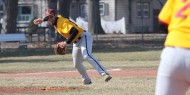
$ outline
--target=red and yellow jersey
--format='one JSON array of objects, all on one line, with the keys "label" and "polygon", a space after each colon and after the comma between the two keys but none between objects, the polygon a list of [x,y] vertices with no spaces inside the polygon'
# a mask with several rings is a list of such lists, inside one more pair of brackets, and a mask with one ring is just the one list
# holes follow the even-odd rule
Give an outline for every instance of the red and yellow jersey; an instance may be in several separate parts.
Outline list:
[{"label": "red and yellow jersey", "polygon": [[77,40],[79,36],[80,38],[81,34],[85,31],[84,30],[76,25],[76,24],[69,20],[65,18],[64,18],[60,15],[56,16],[58,17],[57,23],[55,29],[56,27],[56,29],[59,33],[60,34],[66,38],[67,40],[70,36],[70,31],[72,27],[76,28],[78,30],[78,34],[77,35],[73,41],[73,42]]},{"label": "red and yellow jersey", "polygon": [[159,15],[159,20],[165,23],[166,24],[168,24],[168,34],[165,42],[165,46],[173,46],[185,48],[190,48],[190,0],[167,0],[166,4],[164,6]]}]

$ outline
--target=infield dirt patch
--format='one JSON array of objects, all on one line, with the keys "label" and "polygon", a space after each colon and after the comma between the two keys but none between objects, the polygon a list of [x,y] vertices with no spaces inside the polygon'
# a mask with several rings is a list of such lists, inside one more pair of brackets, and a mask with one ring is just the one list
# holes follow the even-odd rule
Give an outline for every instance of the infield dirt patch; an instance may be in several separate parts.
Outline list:
[{"label": "infield dirt patch", "polygon": [[0,93],[11,93],[9,94],[13,93],[28,92],[43,92],[58,91],[63,91],[78,90],[83,88],[77,87],[0,87]]},{"label": "infield dirt patch", "polygon": [[[76,71],[57,71],[55,72],[44,72],[28,73],[12,73],[8,74],[0,73],[0,77],[16,78],[17,77],[49,77],[80,77],[79,73]],[[80,87],[0,87],[0,93],[11,93],[28,92],[41,92],[58,91],[67,91],[83,89]],[[112,77],[121,77],[138,76],[156,76],[157,72],[157,69],[130,69],[126,70],[115,69],[111,70],[108,70]],[[95,70],[88,70],[89,75],[95,77],[100,76]]]},{"label": "infield dirt patch", "polygon": [[[50,77],[80,77],[79,73],[76,71],[56,71],[54,72],[43,72],[27,73],[0,73],[0,77],[47,77],[45,76]],[[150,69],[144,68],[146,69],[132,69],[124,70],[116,69],[108,70],[108,72],[109,72],[111,76],[116,77],[122,77],[137,76],[156,76],[157,72],[157,69]],[[100,76],[95,70],[89,70],[87,71],[89,75],[90,76],[91,76],[95,77]]]}]

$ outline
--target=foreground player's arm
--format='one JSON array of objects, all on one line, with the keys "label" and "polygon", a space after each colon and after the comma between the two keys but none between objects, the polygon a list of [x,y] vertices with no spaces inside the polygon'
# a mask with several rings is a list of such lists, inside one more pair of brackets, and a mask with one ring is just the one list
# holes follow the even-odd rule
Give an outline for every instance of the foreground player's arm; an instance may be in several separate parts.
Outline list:
[{"label": "foreground player's arm", "polygon": [[164,6],[159,14],[158,19],[159,17],[159,21],[167,25],[169,25],[171,21],[172,17],[173,8],[174,6],[175,0],[167,0],[166,4]]},{"label": "foreground player's arm", "polygon": [[168,24],[165,23],[161,21],[159,21],[159,27],[161,30],[162,31],[165,33],[168,33]]},{"label": "foreground player's arm", "polygon": [[159,26],[161,30],[167,33],[168,33],[168,26],[171,22],[172,17],[172,13],[175,1],[176,0],[168,0],[165,4],[160,13],[158,17],[159,21]]}]

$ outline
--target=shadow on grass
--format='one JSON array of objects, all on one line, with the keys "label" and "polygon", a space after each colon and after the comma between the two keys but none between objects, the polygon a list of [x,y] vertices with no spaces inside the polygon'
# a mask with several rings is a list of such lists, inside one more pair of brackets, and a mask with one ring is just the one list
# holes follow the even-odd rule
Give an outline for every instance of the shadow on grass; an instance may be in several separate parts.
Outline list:
[{"label": "shadow on grass", "polygon": [[19,51],[18,49],[12,49],[8,48],[10,49],[3,49],[0,54],[0,58],[7,57],[20,57],[35,56],[46,56],[55,55],[54,51],[52,50],[54,49],[46,48],[30,48],[26,50]]},{"label": "shadow on grass", "polygon": [[53,63],[67,61],[72,61],[72,59],[63,59],[65,60],[61,59],[21,59],[23,60],[19,59],[15,59],[17,60],[11,59],[13,60],[7,59],[9,60],[5,59],[4,60],[0,60],[0,64],[3,63],[27,63],[25,62],[34,64],[35,62],[35,64],[42,63],[51,63],[49,62]]},{"label": "shadow on grass", "polygon": [[153,50],[156,51],[164,49],[162,48],[148,48],[134,47],[128,47],[126,48],[99,48],[93,49],[93,52],[99,53],[103,53],[101,52],[106,53],[112,53],[125,52],[134,52],[145,51],[149,51]]},{"label": "shadow on grass", "polygon": [[[24,50],[21,52],[17,51],[19,50],[13,49],[3,49],[5,50],[1,51],[0,56],[0,58],[7,57],[21,57],[26,56],[24,57],[29,56],[44,56],[55,55],[54,51],[52,50],[54,49],[46,48],[37,48],[33,49],[29,48],[30,49]],[[122,52],[132,52],[147,51],[153,50],[158,51],[156,50],[160,50],[163,48],[147,48],[135,47],[119,48],[113,48],[109,47],[111,48],[93,48],[92,52],[99,53],[113,53],[117,52],[115,53]],[[72,51],[72,48],[68,48],[67,54],[68,53],[69,55]]]}]

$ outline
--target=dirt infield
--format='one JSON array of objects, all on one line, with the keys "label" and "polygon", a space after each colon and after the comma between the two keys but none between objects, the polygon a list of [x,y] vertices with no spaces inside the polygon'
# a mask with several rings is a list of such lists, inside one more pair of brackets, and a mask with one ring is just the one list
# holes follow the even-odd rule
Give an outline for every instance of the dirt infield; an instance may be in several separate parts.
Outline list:
[{"label": "dirt infield", "polygon": [[[78,77],[80,76],[78,72],[76,71],[57,71],[55,72],[44,72],[28,73],[17,73],[5,74],[0,73],[0,77],[43,77],[41,76],[46,77],[44,76],[50,77],[54,77],[52,76],[57,77]],[[107,71],[114,77],[121,77],[136,76],[156,76],[157,70],[158,69],[130,69],[126,70],[116,69],[112,69]],[[90,76],[94,76],[95,77],[100,75],[94,70],[89,70],[86,72],[88,72]]]},{"label": "dirt infield", "polygon": [[9,93],[10,94],[24,92],[44,92],[59,91],[65,91],[76,90],[83,89],[79,87],[78,88],[76,87],[0,87],[0,93]]},{"label": "dirt infield", "polygon": [[[76,71],[58,71],[54,72],[44,72],[28,73],[16,73],[6,74],[0,73],[0,77],[7,78],[25,77],[80,77],[79,73]],[[65,87],[8,87],[0,87],[0,93],[10,93],[27,92],[40,92],[57,91],[64,91],[75,90],[82,89],[79,87],[69,87],[71,88]],[[111,77],[122,77],[139,76],[156,76],[157,72],[157,69],[130,69],[126,70],[116,69],[112,69],[107,71],[113,76]],[[87,71],[90,77],[96,77],[100,75],[94,70],[89,70]]]}]

